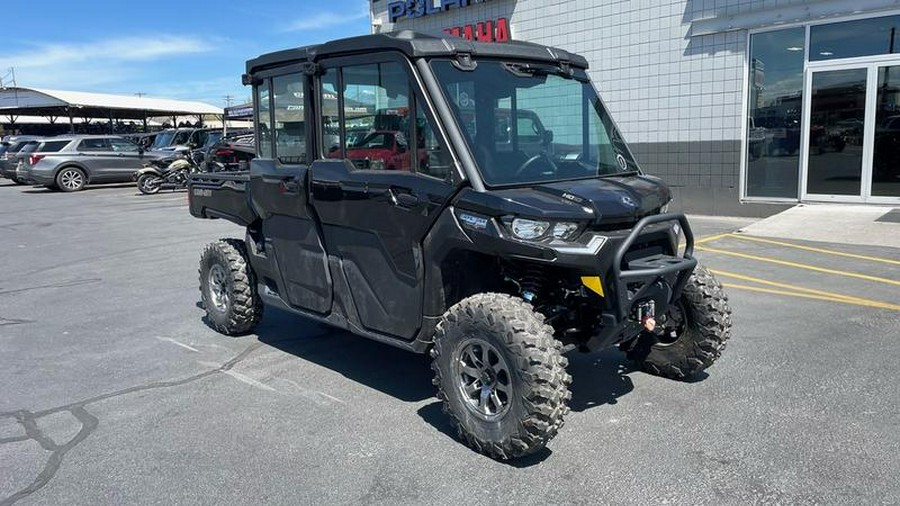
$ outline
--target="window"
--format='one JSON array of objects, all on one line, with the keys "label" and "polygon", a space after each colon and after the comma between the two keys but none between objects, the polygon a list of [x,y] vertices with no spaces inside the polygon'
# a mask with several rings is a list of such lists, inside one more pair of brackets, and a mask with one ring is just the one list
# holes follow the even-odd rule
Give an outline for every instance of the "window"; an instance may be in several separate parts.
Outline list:
[{"label": "window", "polygon": [[[343,158],[343,152],[341,145],[341,133],[339,112],[338,85],[338,69],[327,69],[321,80],[321,115],[320,119],[322,127],[323,152],[327,158]],[[354,143],[361,139],[357,137],[364,137],[366,132],[352,132]]]},{"label": "window", "polygon": [[274,103],[274,120],[275,152],[278,160],[285,164],[307,164],[305,109],[305,93],[306,77],[302,74],[290,74],[272,78],[272,84]]},{"label": "window", "polygon": [[271,137],[271,126],[270,107],[269,82],[267,80],[258,85],[256,93],[257,113],[256,121],[257,125],[256,129],[258,138],[257,147],[258,154],[262,158],[271,158],[272,154]]},{"label": "window", "polygon": [[122,139],[110,139],[110,144],[113,152],[139,152],[139,146],[129,141]]},{"label": "window", "polygon": [[798,199],[798,188],[799,174],[805,31],[802,27],[751,35],[750,45],[749,94],[745,188],[747,197]]},{"label": "window", "polygon": [[441,179],[445,179],[450,175],[453,164],[452,159],[448,151],[439,140],[433,126],[426,116],[423,102],[419,97],[416,102],[418,147],[420,151],[418,172],[430,176]]},{"label": "window", "polygon": [[815,61],[896,53],[900,53],[900,16],[874,18],[820,25],[810,27],[810,46],[809,59]]},{"label": "window", "polygon": [[108,139],[96,138],[91,138],[82,140],[78,148],[79,151],[88,152],[107,151],[111,150]]},{"label": "window", "polygon": [[327,69],[321,80],[323,146],[325,158],[346,158],[359,170],[389,170],[413,172],[442,179],[446,178],[452,165],[449,153],[441,144],[425,112],[422,99],[415,99],[415,121],[411,120],[412,93],[408,71],[402,64],[393,62]]},{"label": "window", "polygon": [[64,147],[68,145],[71,141],[66,140],[64,141],[48,141],[44,142],[37,148],[36,152],[43,153],[53,153],[61,151]]}]

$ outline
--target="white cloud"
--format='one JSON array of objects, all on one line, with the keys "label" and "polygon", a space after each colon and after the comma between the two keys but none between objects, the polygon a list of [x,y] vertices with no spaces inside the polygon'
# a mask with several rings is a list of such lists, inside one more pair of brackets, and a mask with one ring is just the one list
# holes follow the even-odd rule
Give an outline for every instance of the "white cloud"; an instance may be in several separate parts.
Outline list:
[{"label": "white cloud", "polygon": [[0,56],[0,68],[8,67],[23,68],[48,68],[49,71],[53,71],[52,67],[59,65],[71,65],[84,62],[104,62],[115,63],[152,60],[166,57],[201,53],[213,50],[214,46],[207,41],[201,39],[171,35],[155,35],[144,37],[127,37],[83,43],[64,43],[42,44],[33,49],[14,54]]},{"label": "white cloud", "polygon": [[[0,68],[14,67],[18,86],[45,88],[106,91],[139,82],[153,71],[154,66],[145,63],[183,56],[191,56],[206,53],[217,49],[213,43],[205,39],[174,35],[155,35],[122,37],[84,42],[34,44],[30,47],[19,51],[0,54]],[[165,76],[171,81],[174,76]],[[144,91],[137,89],[129,92]]]},{"label": "white cloud", "polygon": [[300,18],[289,24],[284,30],[288,32],[310,30],[319,30],[339,25],[348,21],[358,20],[364,18],[368,18],[370,14],[368,2],[363,2],[358,9],[355,9],[347,13],[329,12],[323,12],[313,15]]}]

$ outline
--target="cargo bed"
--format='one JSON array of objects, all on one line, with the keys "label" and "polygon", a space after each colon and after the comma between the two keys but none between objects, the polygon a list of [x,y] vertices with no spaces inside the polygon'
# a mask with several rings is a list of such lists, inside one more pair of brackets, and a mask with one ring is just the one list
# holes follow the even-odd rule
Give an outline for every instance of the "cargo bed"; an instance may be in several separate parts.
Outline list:
[{"label": "cargo bed", "polygon": [[247,188],[250,180],[250,172],[241,172],[224,172],[192,174],[188,183],[188,191],[190,212],[194,217],[210,219],[223,218],[245,227],[256,221],[257,217],[250,204]]}]

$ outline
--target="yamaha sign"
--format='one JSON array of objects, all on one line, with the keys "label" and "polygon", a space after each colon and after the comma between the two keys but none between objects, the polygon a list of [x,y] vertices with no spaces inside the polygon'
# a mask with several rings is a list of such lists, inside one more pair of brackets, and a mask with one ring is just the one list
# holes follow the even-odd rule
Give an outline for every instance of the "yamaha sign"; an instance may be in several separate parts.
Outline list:
[{"label": "yamaha sign", "polygon": [[446,12],[450,10],[464,8],[474,4],[484,3],[490,0],[397,0],[388,4],[388,9],[389,19],[392,24],[401,18],[419,18],[430,15]]}]

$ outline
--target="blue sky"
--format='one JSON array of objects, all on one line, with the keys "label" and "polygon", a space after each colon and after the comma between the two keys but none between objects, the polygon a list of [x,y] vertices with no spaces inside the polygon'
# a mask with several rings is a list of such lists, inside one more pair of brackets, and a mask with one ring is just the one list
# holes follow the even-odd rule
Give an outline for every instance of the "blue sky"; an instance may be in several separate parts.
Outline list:
[{"label": "blue sky", "polygon": [[245,102],[251,93],[239,83],[246,60],[266,52],[322,42],[333,39],[370,33],[368,2],[364,0],[275,0],[251,2],[208,1],[132,0],[24,1],[12,0],[0,10],[3,36],[0,40],[0,77],[6,85],[10,78],[7,68],[14,67],[17,85],[26,87],[127,94],[144,93],[150,96],[202,101],[224,107],[226,95],[232,95],[236,103]]}]

